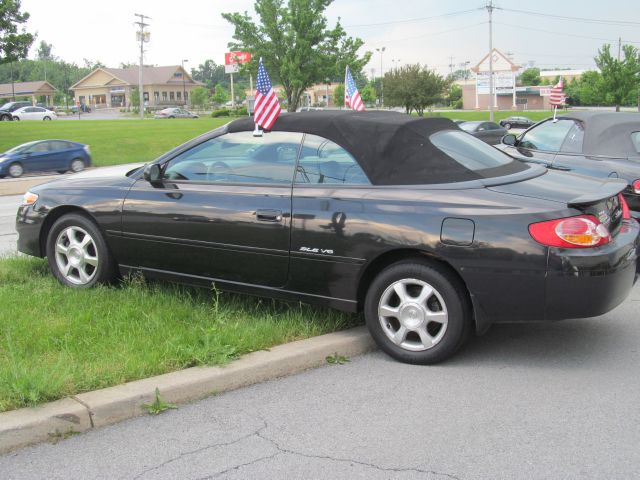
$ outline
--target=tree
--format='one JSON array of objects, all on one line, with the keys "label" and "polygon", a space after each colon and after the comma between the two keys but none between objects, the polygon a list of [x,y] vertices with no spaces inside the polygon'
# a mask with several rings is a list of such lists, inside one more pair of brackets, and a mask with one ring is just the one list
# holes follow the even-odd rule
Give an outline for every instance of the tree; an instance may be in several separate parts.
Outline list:
[{"label": "tree", "polygon": [[48,44],[45,40],[41,40],[37,52],[37,60],[48,61],[55,60],[52,54],[53,46],[52,44]]},{"label": "tree", "polygon": [[219,84],[225,84],[229,81],[225,73],[223,65],[218,65],[212,60],[208,59],[202,64],[201,64],[196,68],[191,68],[191,75],[194,80],[202,82],[210,89]]},{"label": "tree", "polygon": [[209,91],[206,87],[198,86],[191,91],[190,97],[190,101],[191,105],[201,107],[205,105],[209,99]]},{"label": "tree", "polygon": [[456,84],[452,84],[450,89],[449,92],[449,104],[455,108],[455,106],[462,98],[462,94],[463,94],[461,85]]},{"label": "tree", "polygon": [[415,109],[419,116],[423,116],[425,108],[429,107],[442,100],[449,86],[449,81],[434,71],[420,65],[420,64],[403,66],[399,69],[386,73],[384,77],[384,86],[385,104],[392,106],[403,106],[406,110],[409,115]]},{"label": "tree", "polygon": [[377,97],[377,93],[374,84],[368,83],[361,91],[361,97],[364,104],[374,104]]},{"label": "tree", "polygon": [[334,91],[334,104],[337,106],[342,104],[344,98],[345,92],[344,84],[340,83],[336,87]]},{"label": "tree", "polygon": [[638,55],[638,49],[631,45],[623,45],[623,58],[619,60],[611,55],[609,44],[605,44],[598,52],[598,56],[594,59],[601,73],[602,79],[602,85],[606,93],[605,99],[616,106],[616,111],[620,112],[620,105],[627,104],[637,95],[640,71],[640,59]]},{"label": "tree", "polygon": [[521,75],[519,76],[520,84],[526,86],[536,86],[541,84],[540,70],[534,67],[533,68],[529,68],[523,71]]},{"label": "tree", "polygon": [[0,64],[14,62],[22,58],[26,58],[29,49],[34,40],[34,35],[26,32],[24,25],[20,30],[18,26],[25,23],[29,17],[28,12],[20,13],[20,0],[0,0]]},{"label": "tree", "polygon": [[230,95],[229,91],[224,88],[221,84],[217,84],[215,87],[215,91],[212,100],[216,103],[220,104],[224,104],[230,99]]},{"label": "tree", "polygon": [[249,50],[253,56],[249,69],[256,72],[258,59],[262,57],[273,83],[280,82],[286,94],[289,111],[296,111],[303,92],[315,83],[324,82],[328,79],[341,79],[348,64],[355,77],[372,56],[368,51],[361,58],[356,53],[364,43],[361,39],[348,37],[339,21],[333,28],[328,28],[325,11],[333,0],[288,0],[286,6],[283,0],[256,0],[255,9],[259,19],[253,19],[246,13],[226,13],[222,16],[234,26],[234,41],[229,44],[229,48]]}]

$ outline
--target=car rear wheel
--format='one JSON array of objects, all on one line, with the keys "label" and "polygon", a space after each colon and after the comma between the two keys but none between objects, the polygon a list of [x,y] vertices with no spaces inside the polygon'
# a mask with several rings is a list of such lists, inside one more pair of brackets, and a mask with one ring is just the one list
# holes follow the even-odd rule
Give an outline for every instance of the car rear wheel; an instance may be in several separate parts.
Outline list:
[{"label": "car rear wheel", "polygon": [[77,288],[89,288],[98,283],[107,283],[113,280],[116,275],[115,263],[101,234],[96,226],[91,220],[80,214],[67,214],[58,219],[51,229],[47,238],[46,250],[48,263],[53,274],[62,284]]},{"label": "car rear wheel", "polygon": [[85,162],[81,159],[73,159],[70,164],[69,170],[70,170],[75,173],[82,171],[85,167]]},{"label": "car rear wheel", "polygon": [[511,124],[509,123],[505,123],[504,125],[504,129],[505,128],[508,130],[512,129],[511,128]]},{"label": "car rear wheel", "polygon": [[20,121],[20,118],[16,116],[14,116],[13,119],[15,121]]},{"label": "car rear wheel", "polygon": [[15,162],[10,165],[8,171],[9,175],[14,178],[17,178],[23,175],[24,171],[23,166],[19,163]]},{"label": "car rear wheel", "polygon": [[50,121],[51,119],[50,117],[46,116],[44,118],[43,116],[43,121]]},{"label": "car rear wheel", "polygon": [[374,280],[368,290],[365,301],[365,318],[369,331],[380,348],[394,358],[405,363],[420,364],[433,364],[445,360],[455,353],[467,337],[470,324],[470,310],[468,297],[464,288],[455,276],[440,266],[412,261],[393,264],[381,272]]}]

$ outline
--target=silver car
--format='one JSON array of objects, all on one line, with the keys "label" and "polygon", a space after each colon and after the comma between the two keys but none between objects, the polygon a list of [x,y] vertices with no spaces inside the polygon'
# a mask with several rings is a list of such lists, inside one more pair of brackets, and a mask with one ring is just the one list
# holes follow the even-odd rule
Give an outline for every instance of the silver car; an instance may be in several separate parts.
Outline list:
[{"label": "silver car", "polygon": [[198,118],[198,115],[181,108],[177,107],[173,107],[169,108],[166,108],[155,113],[153,118]]}]

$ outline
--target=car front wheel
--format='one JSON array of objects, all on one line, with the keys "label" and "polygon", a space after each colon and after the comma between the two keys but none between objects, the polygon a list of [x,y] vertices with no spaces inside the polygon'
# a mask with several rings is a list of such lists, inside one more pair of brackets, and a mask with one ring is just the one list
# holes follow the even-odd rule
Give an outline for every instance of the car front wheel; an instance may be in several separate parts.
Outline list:
[{"label": "car front wheel", "polygon": [[381,272],[373,281],[367,293],[365,301],[365,318],[369,331],[380,348],[392,357],[402,362],[416,364],[432,364],[440,362],[452,356],[463,343],[468,334],[470,323],[470,309],[468,297],[464,287],[456,276],[439,265],[411,261],[393,264]]},{"label": "car front wheel", "polygon": [[20,177],[24,173],[24,169],[22,165],[21,164],[16,162],[17,163],[12,163],[9,167],[8,172],[11,177],[16,178]]},{"label": "car front wheel", "polygon": [[86,217],[80,214],[68,214],[61,217],[54,223],[48,235],[46,249],[48,263],[53,274],[62,284],[77,288],[88,288],[93,286],[97,283],[107,283],[113,280],[117,274],[115,264],[102,235],[94,223]]},{"label": "car front wheel", "polygon": [[505,128],[508,130],[512,129],[511,128],[511,124],[509,123],[505,123],[504,125],[504,129]]},{"label": "car front wheel", "polygon": [[44,118],[43,116],[43,121],[50,121],[51,119],[50,117],[46,116]]}]

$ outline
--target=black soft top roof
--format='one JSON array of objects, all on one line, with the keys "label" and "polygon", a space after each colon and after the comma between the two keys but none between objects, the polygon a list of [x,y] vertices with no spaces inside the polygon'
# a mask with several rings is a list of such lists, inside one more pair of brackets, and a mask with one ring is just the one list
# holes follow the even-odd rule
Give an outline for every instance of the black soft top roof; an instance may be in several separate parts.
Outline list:
[{"label": "black soft top roof", "polygon": [[[429,139],[431,134],[445,130],[461,130],[454,122],[445,118],[421,118],[395,112],[375,111],[360,112],[346,111],[314,111],[280,115],[272,130],[308,133],[327,138],[349,151],[357,160],[373,184],[380,185],[407,185],[445,183],[475,180],[483,177],[482,172],[472,171],[466,168],[433,145]],[[254,129],[253,118],[247,117],[228,124],[228,132],[250,131]],[[507,167],[503,174],[514,173]],[[491,172],[494,177],[496,172]]]},{"label": "black soft top roof", "polygon": [[640,131],[640,113],[604,112],[585,111],[565,114],[557,118],[564,118],[578,120],[584,125],[585,131],[583,146],[583,153],[586,155],[603,156],[623,158],[639,156],[631,139],[631,133]]}]

